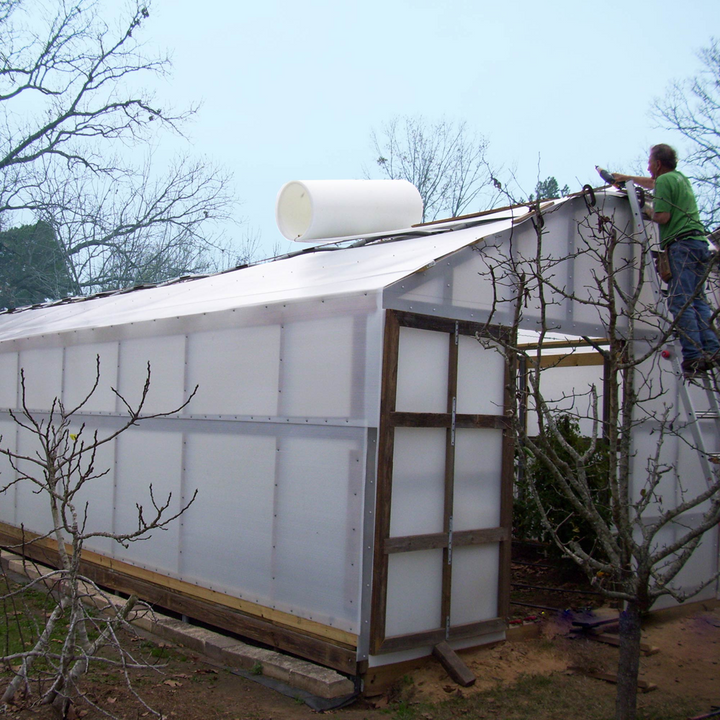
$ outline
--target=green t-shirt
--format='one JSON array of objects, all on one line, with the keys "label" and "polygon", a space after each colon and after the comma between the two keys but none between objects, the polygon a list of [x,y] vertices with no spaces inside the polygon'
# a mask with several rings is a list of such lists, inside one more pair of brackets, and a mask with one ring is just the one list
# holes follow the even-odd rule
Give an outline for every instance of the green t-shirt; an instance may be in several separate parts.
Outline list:
[{"label": "green t-shirt", "polygon": [[677,171],[671,171],[658,176],[655,182],[655,195],[654,212],[670,212],[670,219],[668,223],[659,226],[660,230],[661,247],[665,248],[675,238],[681,234],[696,231],[699,237],[704,237],[706,233],[703,225],[699,217],[696,200],[689,181],[683,174]]}]

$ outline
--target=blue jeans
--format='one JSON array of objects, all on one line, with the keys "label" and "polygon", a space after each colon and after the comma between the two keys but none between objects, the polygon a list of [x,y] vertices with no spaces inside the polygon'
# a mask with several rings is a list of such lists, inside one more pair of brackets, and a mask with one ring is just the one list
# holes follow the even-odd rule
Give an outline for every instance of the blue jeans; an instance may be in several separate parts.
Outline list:
[{"label": "blue jeans", "polygon": [[[707,242],[699,239],[686,239],[672,243],[668,249],[669,260],[672,276],[668,290],[668,306],[676,320],[676,324],[682,349],[683,359],[693,360],[705,355],[720,354],[720,343],[710,323],[713,312],[705,296],[703,279],[709,259],[709,252]],[[678,315],[691,297],[692,299],[685,311]]]}]

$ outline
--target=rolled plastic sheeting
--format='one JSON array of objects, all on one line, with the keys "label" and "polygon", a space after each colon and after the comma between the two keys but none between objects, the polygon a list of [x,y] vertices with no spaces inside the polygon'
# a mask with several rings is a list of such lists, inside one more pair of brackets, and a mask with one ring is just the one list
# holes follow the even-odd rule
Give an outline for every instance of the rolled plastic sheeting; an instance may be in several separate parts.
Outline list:
[{"label": "rolled plastic sheeting", "polygon": [[278,195],[276,205],[276,221],[280,231],[286,239],[305,242],[328,238],[343,237],[404,229],[422,221],[423,205],[422,199],[416,187],[406,180],[314,180],[310,181],[291,181],[283,186]]}]

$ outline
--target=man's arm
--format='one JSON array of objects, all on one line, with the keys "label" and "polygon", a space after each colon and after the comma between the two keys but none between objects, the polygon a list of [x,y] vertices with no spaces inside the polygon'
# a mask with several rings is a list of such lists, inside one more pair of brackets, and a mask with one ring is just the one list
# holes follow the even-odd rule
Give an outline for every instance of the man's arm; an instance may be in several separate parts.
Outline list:
[{"label": "man's arm", "polygon": [[659,212],[649,211],[648,216],[651,221],[656,223],[660,225],[666,225],[670,220],[671,216],[671,212]]},{"label": "man's arm", "polygon": [[651,177],[641,176],[634,176],[617,173],[612,173],[616,184],[623,182],[630,181],[647,189],[653,190],[655,187],[655,179]]}]

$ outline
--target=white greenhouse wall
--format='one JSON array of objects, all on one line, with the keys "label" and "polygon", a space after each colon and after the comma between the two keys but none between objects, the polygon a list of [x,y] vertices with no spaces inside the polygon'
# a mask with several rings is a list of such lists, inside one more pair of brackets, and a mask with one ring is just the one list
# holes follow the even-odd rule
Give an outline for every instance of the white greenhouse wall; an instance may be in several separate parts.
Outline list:
[{"label": "white greenhouse wall", "polygon": [[[78,404],[92,387],[98,355],[101,369],[100,386],[75,421],[86,423],[85,433],[109,434],[122,423],[123,406],[110,387],[115,387],[132,407],[138,403],[150,362],[151,380],[144,413],[166,412],[181,406],[197,384],[197,394],[178,415],[142,422],[99,450],[97,467],[109,472],[85,487],[77,501],[88,504],[88,529],[120,533],[136,527],[136,503],[151,508],[150,484],[158,503],[172,495],[169,512],[177,512],[198,490],[197,499],[181,518],[149,539],[124,547],[104,537],[87,541],[86,548],[134,565],[354,633],[360,633],[362,549],[368,428],[378,424],[382,315],[374,298],[365,295],[361,299],[315,300],[284,308],[219,313],[203,322],[193,317],[104,329],[100,343],[91,329],[0,344],[0,396],[4,408],[18,408],[18,369],[25,371],[27,405],[32,411],[48,413],[56,396],[68,407]],[[48,503],[26,481],[7,490],[0,503],[0,520],[41,534],[50,530]],[[30,455],[37,446],[31,434],[18,430],[5,411],[0,410],[0,427],[5,445]],[[14,471],[2,460],[3,481]]]}]

